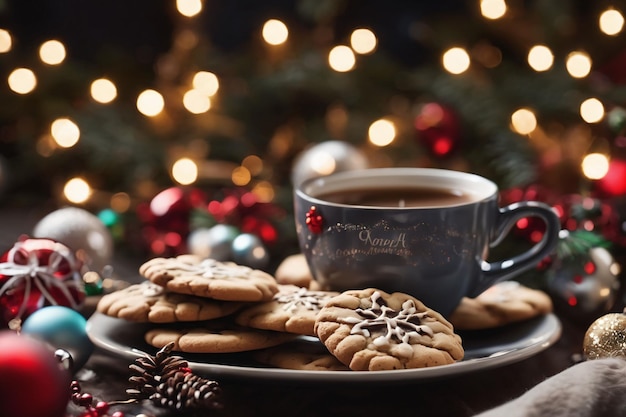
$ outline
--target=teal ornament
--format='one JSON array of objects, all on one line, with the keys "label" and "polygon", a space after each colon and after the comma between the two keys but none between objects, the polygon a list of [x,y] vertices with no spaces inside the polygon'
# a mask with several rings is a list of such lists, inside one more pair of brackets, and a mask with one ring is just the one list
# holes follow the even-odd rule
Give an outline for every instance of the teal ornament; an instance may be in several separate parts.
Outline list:
[{"label": "teal ornament", "polygon": [[222,224],[218,224],[208,228],[203,228],[197,229],[191,232],[188,238],[188,249],[190,253],[205,258],[211,258],[220,261],[226,261],[231,259],[231,248],[233,240],[239,235],[239,231],[237,227],[230,225]]},{"label": "teal ornament", "polygon": [[36,311],[32,314],[23,322],[21,330],[22,334],[29,335],[38,339],[46,342],[56,349],[62,349],[66,351],[71,355],[72,361],[72,371],[75,372],[82,368],[89,358],[94,350],[94,346],[87,334],[86,327],[86,319],[77,311],[67,307],[61,306],[47,306]]},{"label": "teal ornament", "polygon": [[254,234],[246,233],[242,233],[235,238],[232,243],[232,256],[235,263],[248,266],[252,268],[261,269],[267,266],[269,261],[269,254],[260,238]]}]

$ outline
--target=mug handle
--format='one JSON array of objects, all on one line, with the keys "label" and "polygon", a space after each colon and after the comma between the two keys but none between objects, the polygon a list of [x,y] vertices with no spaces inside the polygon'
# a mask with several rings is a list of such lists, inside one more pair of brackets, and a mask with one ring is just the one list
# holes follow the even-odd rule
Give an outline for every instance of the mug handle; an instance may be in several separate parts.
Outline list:
[{"label": "mug handle", "polygon": [[496,226],[495,237],[489,247],[494,247],[501,243],[508,234],[515,223],[522,218],[531,217],[538,217],[545,223],[546,229],[542,239],[528,250],[507,260],[491,262],[483,261],[481,266],[482,274],[480,281],[470,297],[474,297],[481,293],[495,283],[509,279],[536,266],[543,259],[551,253],[558,243],[561,226],[559,217],[549,205],[533,201],[522,201],[499,209],[498,222]]}]

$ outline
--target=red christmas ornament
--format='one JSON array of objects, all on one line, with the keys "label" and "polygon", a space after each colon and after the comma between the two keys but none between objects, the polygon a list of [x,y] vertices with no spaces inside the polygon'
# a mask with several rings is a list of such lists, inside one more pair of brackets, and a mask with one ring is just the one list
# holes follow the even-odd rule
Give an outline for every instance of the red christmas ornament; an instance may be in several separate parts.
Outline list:
[{"label": "red christmas ornament", "polygon": [[606,175],[601,179],[596,182],[596,188],[599,193],[604,196],[611,197],[626,195],[626,161],[613,159],[609,163],[609,169]]},{"label": "red christmas ornament", "polygon": [[9,322],[14,319],[24,320],[35,311],[44,306],[57,305],[78,309],[85,299],[80,271],[81,265],[71,250],[61,243],[50,239],[37,239],[25,238],[14,244],[12,248],[0,257],[0,322],[2,326],[8,326]]},{"label": "red christmas ornament", "polygon": [[242,233],[249,233],[258,236],[264,243],[269,244],[275,243],[278,238],[278,233],[275,226],[272,223],[265,219],[252,216],[247,216],[242,220],[240,229]]},{"label": "red christmas ornament", "polygon": [[250,233],[255,235],[261,239],[265,244],[272,244],[276,242],[278,238],[278,233],[272,220],[286,216],[284,210],[275,204],[260,201],[255,193],[246,190],[242,188],[237,188],[224,191],[225,195],[221,201],[216,199],[209,202],[207,206],[208,213],[215,219],[217,223],[231,225],[236,227],[244,233]]},{"label": "red christmas ornament", "polygon": [[448,108],[438,103],[433,102],[424,104],[421,108],[414,121],[414,125],[418,135],[418,139],[435,157],[446,157],[455,151],[459,145],[460,139],[460,133],[458,120],[456,115]]},{"label": "red christmas ornament", "polygon": [[70,372],[62,368],[53,351],[41,342],[31,337],[18,335],[11,331],[5,330],[0,332],[0,387],[0,408],[2,416],[37,417],[63,417],[70,397]]},{"label": "red christmas ornament", "polygon": [[151,253],[161,256],[179,255],[186,252],[186,241],[190,231],[189,224],[192,209],[204,206],[206,198],[203,192],[197,189],[185,189],[181,187],[170,187],[160,192],[148,203],[140,204],[137,209],[137,215],[142,225],[141,233],[143,242],[147,245]]},{"label": "red christmas ornament", "polygon": [[306,216],[305,222],[307,226],[312,233],[317,234],[321,233],[323,229],[323,217],[319,212],[316,206],[311,206],[311,207],[305,216]]}]

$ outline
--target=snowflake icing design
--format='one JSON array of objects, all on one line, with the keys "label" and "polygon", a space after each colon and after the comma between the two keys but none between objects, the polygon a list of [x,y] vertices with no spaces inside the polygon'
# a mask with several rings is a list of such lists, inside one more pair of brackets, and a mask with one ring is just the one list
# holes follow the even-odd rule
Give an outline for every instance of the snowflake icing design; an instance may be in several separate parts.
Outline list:
[{"label": "snowflake icing design", "polygon": [[213,259],[205,259],[198,264],[192,264],[178,260],[173,269],[177,269],[181,271],[187,272],[199,275],[205,278],[215,279],[220,278],[244,278],[245,274],[249,273],[251,269],[242,265],[221,263]]},{"label": "snowflake icing design", "polygon": [[295,312],[298,307],[301,306],[308,310],[319,311],[323,306],[322,300],[328,298],[325,294],[317,292],[308,291],[306,288],[302,287],[297,290],[285,293],[279,293],[273,298],[279,303],[284,304],[283,309],[289,312]]},{"label": "snowflake icing design", "polygon": [[433,331],[429,326],[421,324],[421,320],[427,315],[427,312],[418,312],[413,301],[409,299],[403,303],[401,311],[397,311],[387,306],[382,298],[380,293],[377,291],[371,295],[372,306],[366,309],[360,308],[355,310],[362,318],[350,317],[340,320],[347,324],[353,324],[350,334],[358,334],[367,337],[371,337],[373,333],[378,333],[382,331],[383,334],[373,339],[373,344],[377,347],[384,347],[390,345],[392,339],[395,339],[403,344],[409,344],[411,336],[427,335],[433,337]]}]

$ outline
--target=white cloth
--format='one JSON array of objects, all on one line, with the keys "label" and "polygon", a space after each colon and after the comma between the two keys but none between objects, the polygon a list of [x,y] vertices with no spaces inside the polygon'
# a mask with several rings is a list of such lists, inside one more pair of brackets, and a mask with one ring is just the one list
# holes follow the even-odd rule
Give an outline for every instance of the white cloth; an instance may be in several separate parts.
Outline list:
[{"label": "white cloth", "polygon": [[617,417],[626,416],[626,360],[615,358],[589,360],[575,365],[545,380],[517,398],[497,407],[479,414],[474,417],[606,417]]}]

